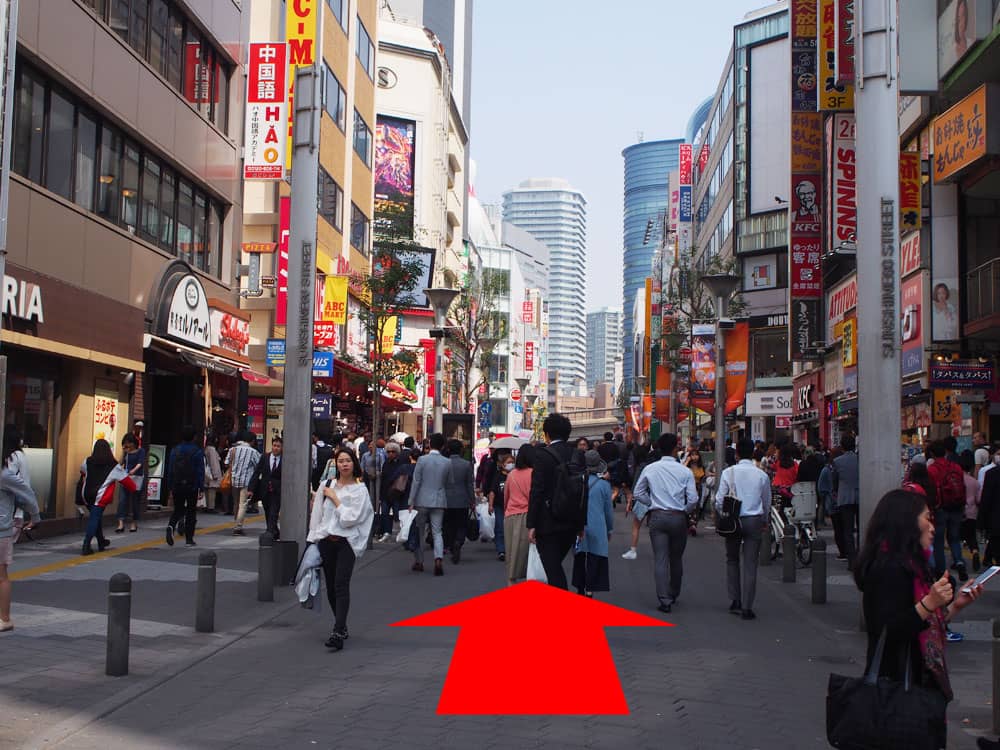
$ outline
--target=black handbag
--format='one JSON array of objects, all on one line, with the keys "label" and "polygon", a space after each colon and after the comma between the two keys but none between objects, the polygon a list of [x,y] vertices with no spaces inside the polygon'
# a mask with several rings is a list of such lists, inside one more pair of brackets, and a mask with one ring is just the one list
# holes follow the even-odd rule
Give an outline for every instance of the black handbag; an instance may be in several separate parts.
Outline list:
[{"label": "black handbag", "polygon": [[477,541],[480,537],[480,526],[477,514],[474,509],[470,509],[468,513],[468,519],[466,525],[466,537],[468,541]]},{"label": "black handbag", "polygon": [[742,528],[740,519],[740,515],[742,504],[738,498],[732,495],[726,495],[723,500],[721,512],[718,513],[716,521],[716,533],[723,537],[736,536],[740,536],[742,532]]},{"label": "black handbag", "polygon": [[841,750],[939,750],[946,745],[946,696],[938,689],[911,684],[911,658],[908,650],[903,682],[878,676],[885,646],[886,632],[883,628],[868,672],[860,679],[831,674],[829,678],[826,712],[827,737],[832,746]]}]

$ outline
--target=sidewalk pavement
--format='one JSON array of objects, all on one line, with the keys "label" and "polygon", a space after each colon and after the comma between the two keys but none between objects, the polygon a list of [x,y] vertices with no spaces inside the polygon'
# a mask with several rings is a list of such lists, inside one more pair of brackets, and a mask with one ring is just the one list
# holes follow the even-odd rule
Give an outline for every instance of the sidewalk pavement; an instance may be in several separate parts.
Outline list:
[{"label": "sidewalk pavement", "polygon": [[[232,537],[226,528],[201,530],[198,549],[167,548],[155,530],[113,536],[114,542],[137,541],[121,554],[80,558],[77,537],[17,547],[14,618],[18,629],[4,636],[0,673],[0,747],[144,748],[365,748],[407,746],[417,748],[615,748],[824,748],[825,687],[829,672],[860,674],[866,642],[859,630],[859,596],[830,544],[830,604],[810,605],[810,571],[799,569],[796,584],[781,584],[781,563],[761,569],[756,621],[746,622],[727,614],[722,541],[705,528],[686,548],[684,590],[671,616],[656,613],[650,544],[644,528],[637,561],[622,561],[629,523],[618,509],[611,558],[612,591],[597,598],[676,624],[670,629],[608,628],[606,632],[630,709],[630,715],[573,717],[439,716],[434,713],[458,632],[453,628],[391,628],[391,623],[504,586],[505,574],[491,543],[469,543],[458,567],[447,561],[444,578],[410,572],[411,557],[393,543],[380,544],[361,559],[353,581],[349,639],[343,652],[331,653],[322,646],[333,621],[325,600],[318,614],[299,608],[290,589],[278,590],[275,603],[256,603],[256,536]],[[950,748],[970,748],[991,723],[989,617],[1000,616],[1000,595],[987,594],[957,627],[968,639],[947,649],[956,698],[950,709]],[[107,579],[122,570],[134,578],[131,674],[123,678],[104,677]],[[482,705],[487,711],[495,691],[520,689],[545,662],[545,654],[507,653],[501,631],[482,645]],[[219,555],[216,634],[195,634],[193,628],[197,552],[213,548]],[[579,669],[565,679],[588,680],[587,654],[580,654]]]}]

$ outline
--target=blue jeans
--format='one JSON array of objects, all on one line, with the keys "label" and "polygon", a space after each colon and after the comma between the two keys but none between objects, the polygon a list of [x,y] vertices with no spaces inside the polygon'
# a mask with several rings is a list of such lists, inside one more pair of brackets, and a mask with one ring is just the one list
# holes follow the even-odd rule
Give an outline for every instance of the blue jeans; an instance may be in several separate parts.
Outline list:
[{"label": "blue jeans", "polygon": [[496,550],[498,554],[505,554],[504,523],[504,509],[502,504],[494,505],[493,511],[495,542]]},{"label": "blue jeans", "polygon": [[90,514],[85,533],[85,536],[83,544],[84,548],[90,548],[92,540],[96,537],[100,546],[106,543],[106,539],[103,534],[102,525],[103,514],[105,509],[94,504],[89,506]]},{"label": "blue jeans", "polygon": [[122,487],[119,490],[119,501],[117,513],[117,519],[123,522],[127,517],[131,516],[133,522],[138,522],[140,515],[140,506],[141,492],[137,491],[131,492]]},{"label": "blue jeans", "polygon": [[961,526],[964,516],[963,508],[947,509],[942,508],[934,512],[935,531],[933,544],[934,566],[937,576],[941,576],[947,569],[945,549],[946,543],[951,549],[954,564],[964,564],[962,553]]}]

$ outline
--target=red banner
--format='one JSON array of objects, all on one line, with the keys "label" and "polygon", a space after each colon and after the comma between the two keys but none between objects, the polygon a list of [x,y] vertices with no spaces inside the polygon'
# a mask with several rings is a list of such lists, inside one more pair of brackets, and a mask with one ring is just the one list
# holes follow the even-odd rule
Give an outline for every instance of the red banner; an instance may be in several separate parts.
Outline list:
[{"label": "red banner", "polygon": [[656,383],[654,416],[658,419],[666,421],[670,416],[670,395],[672,379],[671,376],[671,371],[668,366],[662,364],[657,365],[656,376]]},{"label": "red banner", "polygon": [[749,322],[741,322],[736,324],[735,328],[724,332],[725,350],[725,364],[726,414],[730,413],[742,406],[746,398],[747,386],[749,342]]},{"label": "red banner", "polygon": [[679,185],[686,186],[692,185],[693,147],[691,144],[681,144],[679,147]]},{"label": "red banner", "polygon": [[821,240],[817,237],[797,237],[793,235],[791,242],[790,262],[791,274],[790,280],[791,296],[795,298],[817,298],[822,296],[822,285],[820,265],[821,247]]},{"label": "red banner", "polygon": [[854,0],[836,0],[835,9],[836,71],[836,83],[841,84],[855,84],[855,77],[854,53],[855,49],[855,5]]},{"label": "red banner", "polygon": [[431,400],[434,398],[434,394],[436,375],[436,345],[434,339],[421,339],[419,343],[424,349],[424,367],[426,387],[426,398]]},{"label": "red banner", "polygon": [[275,325],[282,326],[286,325],[287,319],[288,258],[289,248],[290,216],[290,197],[281,197],[279,201],[279,233],[277,267],[276,271],[277,279],[277,287],[275,317]]},{"label": "red banner", "polygon": [[336,340],[336,324],[328,321],[316,321],[314,324],[314,347],[318,348],[335,346]]},{"label": "red banner", "polygon": [[525,344],[525,349],[524,366],[525,372],[533,372],[534,368],[534,364],[535,346],[534,341],[527,341]]}]

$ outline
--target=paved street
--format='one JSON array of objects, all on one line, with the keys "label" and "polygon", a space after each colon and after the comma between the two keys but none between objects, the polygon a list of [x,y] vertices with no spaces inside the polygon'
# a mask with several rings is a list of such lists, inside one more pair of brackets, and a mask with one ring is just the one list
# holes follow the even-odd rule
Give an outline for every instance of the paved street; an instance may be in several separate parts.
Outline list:
[{"label": "paved street", "polygon": [[[458,630],[391,628],[390,623],[503,586],[504,572],[489,544],[468,544],[461,566],[447,564],[444,579],[409,572],[410,557],[394,544],[379,545],[362,559],[354,579],[349,639],[343,652],[330,654],[322,645],[332,621],[325,600],[319,613],[299,609],[290,590],[279,591],[275,604],[255,600],[256,537],[236,538],[210,528],[224,519],[205,515],[198,549],[168,548],[154,531],[111,536],[124,554],[95,557],[78,564],[76,537],[17,547],[14,632],[3,636],[0,676],[0,747],[135,748],[313,748],[424,747],[823,748],[825,687],[828,672],[859,673],[865,643],[857,630],[857,595],[841,565],[830,554],[830,605],[809,604],[809,574],[800,570],[797,584],[780,584],[780,565],[762,569],[756,622],[744,622],[726,614],[722,544],[707,530],[688,543],[684,592],[668,619],[678,627],[668,629],[608,628],[608,637],[631,713],[612,717],[542,717],[438,716],[434,713]],[[969,638],[947,652],[958,697],[951,709],[951,747],[969,748],[990,723],[989,617],[1000,615],[1000,595],[988,595],[972,620],[958,626]],[[120,679],[103,676],[107,578],[117,571],[129,572],[134,582],[131,675]],[[622,561],[626,525],[619,509],[611,563],[613,591],[604,600],[655,617],[649,538],[643,537],[637,562]],[[536,669],[545,669],[545,655],[506,652],[502,625],[482,644],[483,710],[497,692],[522,689]],[[219,554],[217,634],[197,635],[192,628],[197,552],[212,548]],[[565,680],[588,680],[587,655],[580,654],[579,668]]]}]

